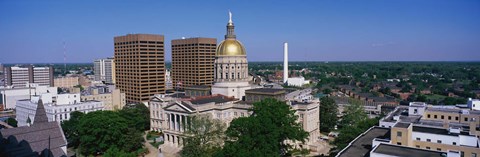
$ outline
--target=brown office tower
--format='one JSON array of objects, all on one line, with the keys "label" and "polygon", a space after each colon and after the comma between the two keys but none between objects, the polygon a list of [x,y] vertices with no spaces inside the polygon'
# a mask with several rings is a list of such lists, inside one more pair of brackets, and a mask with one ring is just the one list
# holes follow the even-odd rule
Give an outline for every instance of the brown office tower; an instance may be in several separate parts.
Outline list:
[{"label": "brown office tower", "polygon": [[181,89],[185,87],[196,85],[204,85],[211,86],[213,82],[214,74],[214,68],[216,45],[216,38],[189,38],[187,39],[180,39],[172,40],[172,68],[171,75],[173,80],[173,84],[174,88]]},{"label": "brown office tower", "polygon": [[116,85],[121,91],[125,93],[127,103],[147,102],[153,94],[161,94],[165,93],[165,82],[164,37],[163,35],[143,34],[129,34],[127,35],[114,37],[114,44],[115,50],[114,54],[116,74]]}]

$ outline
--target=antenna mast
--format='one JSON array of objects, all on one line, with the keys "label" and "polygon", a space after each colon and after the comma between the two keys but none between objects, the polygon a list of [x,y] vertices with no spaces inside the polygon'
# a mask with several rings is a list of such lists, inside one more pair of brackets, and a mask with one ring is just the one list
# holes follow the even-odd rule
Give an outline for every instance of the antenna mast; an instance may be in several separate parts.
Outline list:
[{"label": "antenna mast", "polygon": [[63,41],[63,45],[64,57],[64,73],[66,76],[67,71],[66,66],[66,43],[67,42]]}]

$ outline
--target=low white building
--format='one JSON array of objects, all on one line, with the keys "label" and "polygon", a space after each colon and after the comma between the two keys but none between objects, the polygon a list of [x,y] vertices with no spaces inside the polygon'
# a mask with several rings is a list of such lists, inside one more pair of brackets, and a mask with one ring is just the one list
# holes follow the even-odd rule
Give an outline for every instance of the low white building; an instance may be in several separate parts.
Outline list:
[{"label": "low white building", "polygon": [[467,103],[467,107],[473,110],[480,110],[480,99],[473,99],[469,98]]},{"label": "low white building", "polygon": [[30,85],[27,83],[26,87],[16,87],[14,88],[10,86],[11,87],[4,87],[0,88],[0,104],[4,105],[5,109],[15,109],[16,105],[17,100],[28,99],[34,95],[39,95],[43,94],[50,93],[53,95],[57,95],[57,87],[41,86],[37,84],[30,84]]},{"label": "low white building", "polygon": [[290,86],[295,86],[300,87],[306,84],[309,84],[310,82],[309,80],[305,80],[305,78],[303,77],[290,77],[292,78],[288,78],[287,81],[287,85]]},{"label": "low white building", "polygon": [[70,113],[75,111],[79,111],[85,113],[94,111],[103,110],[104,108],[103,102],[97,101],[92,101],[80,102],[80,94],[65,94],[53,95],[48,93],[40,95],[33,96],[29,99],[18,100],[16,106],[16,118],[18,122],[18,126],[26,126],[30,124],[27,122],[29,118],[32,123],[34,120],[38,101],[41,99],[43,102],[46,113],[49,121],[57,121],[59,122],[70,119]]}]

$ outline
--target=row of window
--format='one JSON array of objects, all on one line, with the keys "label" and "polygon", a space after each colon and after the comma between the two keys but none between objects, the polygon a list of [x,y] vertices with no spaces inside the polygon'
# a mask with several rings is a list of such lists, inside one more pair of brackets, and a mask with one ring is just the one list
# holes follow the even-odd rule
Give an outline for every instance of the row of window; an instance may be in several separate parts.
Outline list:
[{"label": "row of window", "polygon": [[[437,140],[436,143],[440,143],[441,145],[442,141],[443,140]],[[421,141],[421,138],[417,137],[416,139],[417,141]],[[431,142],[431,139],[426,139],[426,142]],[[452,142],[452,145],[456,145],[457,143],[456,142]]]},{"label": "row of window", "polygon": [[[440,119],[445,119],[445,116],[444,115],[440,115]],[[433,115],[434,120],[435,119],[438,119],[438,115]],[[464,121],[467,122],[468,122],[468,117],[464,117]],[[448,120],[452,120],[452,116],[448,116],[447,118]],[[460,117],[456,116],[454,117],[457,122],[459,119],[459,118]],[[427,118],[431,118],[432,116],[429,114],[427,114]]]},{"label": "row of window", "polygon": [[114,45],[120,45],[135,44],[141,43],[156,44],[164,44],[164,42],[162,41],[132,41],[128,42],[115,42]]},{"label": "row of window", "polygon": [[216,48],[216,44],[206,44],[200,43],[197,43],[193,44],[177,44],[179,45],[175,44],[177,45],[172,45],[172,47],[179,47],[194,46],[215,46]]}]

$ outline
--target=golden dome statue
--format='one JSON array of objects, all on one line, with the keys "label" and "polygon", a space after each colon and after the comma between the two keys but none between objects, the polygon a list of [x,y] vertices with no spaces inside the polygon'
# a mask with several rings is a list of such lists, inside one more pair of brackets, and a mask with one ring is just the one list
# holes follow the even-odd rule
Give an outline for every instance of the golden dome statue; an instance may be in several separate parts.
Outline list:
[{"label": "golden dome statue", "polygon": [[230,11],[229,14],[229,21],[227,25],[227,33],[225,36],[225,40],[222,41],[218,46],[216,50],[216,55],[219,56],[231,56],[246,55],[246,52],[244,47],[237,39],[236,41],[236,37],[234,33],[234,26],[232,20],[232,15]]}]

